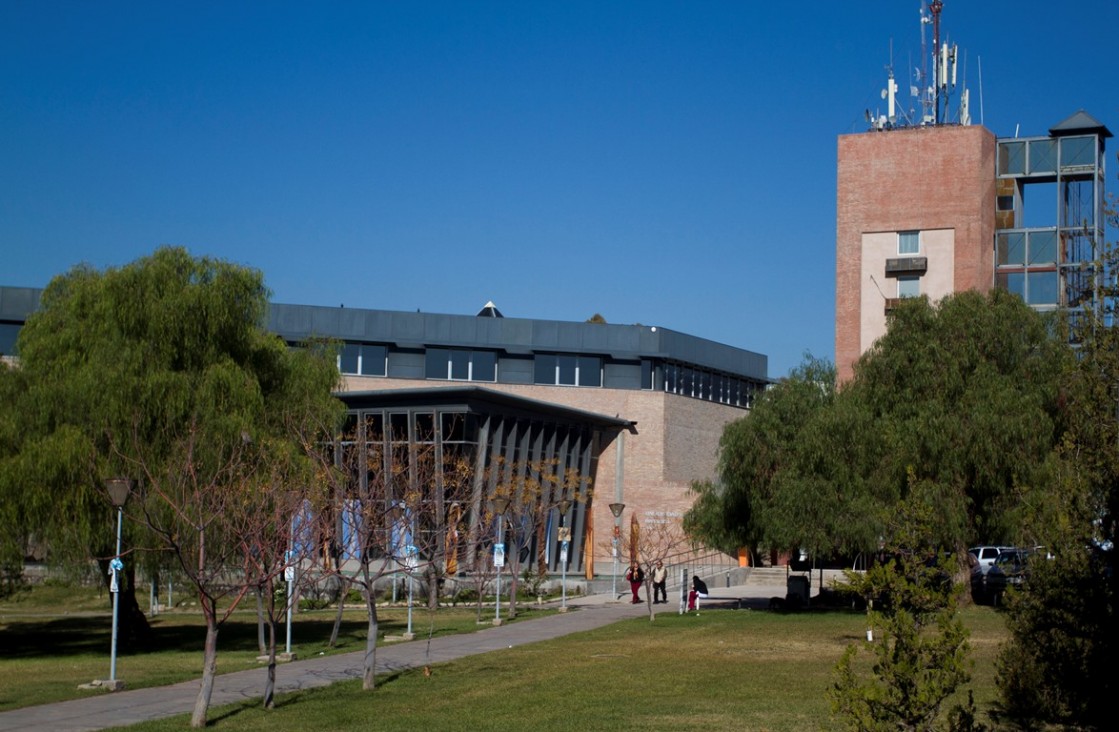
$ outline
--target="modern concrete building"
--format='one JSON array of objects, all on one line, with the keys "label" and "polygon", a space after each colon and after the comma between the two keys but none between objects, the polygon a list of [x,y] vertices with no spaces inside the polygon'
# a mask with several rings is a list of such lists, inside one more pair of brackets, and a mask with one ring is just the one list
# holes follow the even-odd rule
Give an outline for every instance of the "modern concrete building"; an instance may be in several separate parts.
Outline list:
[{"label": "modern concrete building", "polygon": [[[567,573],[603,576],[612,573],[611,534],[616,523],[677,522],[690,505],[689,484],[715,475],[717,445],[725,424],[746,415],[755,397],[768,384],[766,356],[655,326],[548,321],[505,317],[490,303],[477,316],[272,304],[266,326],[293,345],[310,337],[327,337],[344,342],[338,362],[344,385],[339,395],[348,405],[360,439],[379,444],[389,456],[394,443],[430,439],[442,449],[472,452],[480,475],[500,458],[512,462],[553,460],[593,486],[593,499],[569,505],[563,523],[572,533]],[[41,290],[0,286],[0,352],[12,353],[19,327],[37,305]],[[482,505],[494,489],[480,479],[464,518],[476,536]],[[560,570],[551,527],[547,537],[524,547],[531,559],[544,554],[552,571]],[[612,514],[609,504],[625,504],[620,520]]]},{"label": "modern concrete building", "polygon": [[1048,136],[998,139],[984,127],[953,124],[885,128],[839,137],[837,181],[836,298],[836,364],[841,382],[851,378],[854,361],[885,333],[887,314],[900,298],[924,295],[935,301],[952,292],[1003,287],[1022,296],[1029,305],[1042,310],[1076,311],[1099,306],[1097,263],[1105,245],[1104,219],[1105,139],[1112,136],[1106,127],[1082,110],[1050,129]]}]

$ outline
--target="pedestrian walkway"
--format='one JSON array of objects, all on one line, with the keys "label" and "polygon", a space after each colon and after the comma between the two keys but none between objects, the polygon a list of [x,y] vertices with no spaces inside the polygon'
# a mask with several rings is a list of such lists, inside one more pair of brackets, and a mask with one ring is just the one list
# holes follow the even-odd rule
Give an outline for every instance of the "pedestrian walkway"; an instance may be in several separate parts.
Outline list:
[{"label": "pedestrian walkway", "polygon": [[[626,618],[647,615],[649,605],[628,603],[628,592],[620,601],[607,594],[567,599],[571,611],[484,629],[474,633],[377,645],[377,675],[452,661],[458,658],[541,641],[598,628]],[[34,729],[55,732],[83,732],[133,724],[191,712],[198,694],[199,680],[166,686],[116,692],[0,713],[0,732]],[[276,666],[276,694],[324,686],[339,681],[361,677],[363,652],[309,658]],[[211,703],[213,707],[262,697],[266,670],[259,668],[216,676]],[[775,594],[784,594],[784,589],[761,585],[744,585],[719,589],[718,596],[744,598],[745,604],[756,603]],[[666,604],[653,606],[655,613],[681,612],[675,597]]]}]

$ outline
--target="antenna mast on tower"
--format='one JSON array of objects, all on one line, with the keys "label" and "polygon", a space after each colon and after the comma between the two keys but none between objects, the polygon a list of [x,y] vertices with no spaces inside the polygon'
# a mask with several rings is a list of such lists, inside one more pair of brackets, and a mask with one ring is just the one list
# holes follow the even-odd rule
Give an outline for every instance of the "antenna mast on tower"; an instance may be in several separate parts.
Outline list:
[{"label": "antenna mast on tower", "polygon": [[943,84],[941,58],[940,27],[940,15],[943,8],[943,0],[933,0],[929,4],[929,8],[933,30],[933,66],[934,70],[933,79],[934,88],[933,101],[933,125],[939,125],[943,121],[941,113],[942,88]]},{"label": "antenna mast on tower", "polygon": [[[883,115],[876,111],[873,115],[867,109],[866,116],[873,130],[883,131],[918,123],[923,126],[938,126],[953,123],[950,98],[957,89],[957,69],[958,47],[941,40],[940,20],[944,5],[943,0],[930,0],[922,3],[920,12],[921,34],[921,62],[914,72],[915,83],[910,87],[911,95],[919,100],[921,111],[920,120],[910,120],[906,115],[898,113],[896,96],[898,88],[893,69],[893,50],[891,41],[890,65],[886,67],[888,74],[886,86],[881,95],[887,104],[887,113]],[[961,86],[959,105],[954,124],[971,125],[968,90]],[[931,25],[933,30],[932,49],[926,44],[925,25]]]}]

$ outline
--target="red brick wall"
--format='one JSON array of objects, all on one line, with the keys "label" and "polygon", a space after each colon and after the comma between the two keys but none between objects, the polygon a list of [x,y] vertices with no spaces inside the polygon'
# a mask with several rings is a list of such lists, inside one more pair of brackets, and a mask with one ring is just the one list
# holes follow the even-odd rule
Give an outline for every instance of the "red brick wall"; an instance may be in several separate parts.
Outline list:
[{"label": "red brick wall", "polygon": [[840,136],[838,140],[836,266],[836,364],[841,383],[851,377],[853,364],[861,354],[860,333],[860,302],[862,289],[876,285],[861,281],[861,242],[863,233],[910,230],[953,229],[955,234],[954,291],[971,289],[988,290],[993,284],[993,245],[995,202],[995,136],[979,125],[914,128]]}]

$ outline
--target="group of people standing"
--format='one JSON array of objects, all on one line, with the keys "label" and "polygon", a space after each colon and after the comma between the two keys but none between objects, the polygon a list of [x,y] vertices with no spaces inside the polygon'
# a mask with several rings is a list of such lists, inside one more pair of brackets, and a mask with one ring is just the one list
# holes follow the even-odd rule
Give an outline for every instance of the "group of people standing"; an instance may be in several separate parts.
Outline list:
[{"label": "group of people standing", "polygon": [[[653,570],[652,579],[654,597],[653,604],[667,604],[666,582],[668,573],[662,562],[658,560]],[[646,575],[640,564],[634,561],[626,571],[625,578],[630,584],[632,595],[631,603],[636,604],[641,602],[639,591],[645,581]],[[697,576],[693,576],[691,589],[688,598],[688,610],[694,610],[697,597],[707,597],[708,590],[706,584]]]}]

